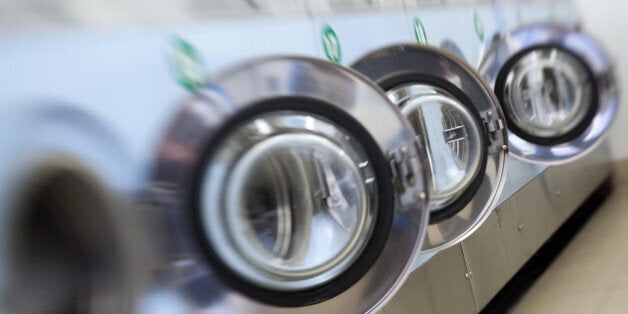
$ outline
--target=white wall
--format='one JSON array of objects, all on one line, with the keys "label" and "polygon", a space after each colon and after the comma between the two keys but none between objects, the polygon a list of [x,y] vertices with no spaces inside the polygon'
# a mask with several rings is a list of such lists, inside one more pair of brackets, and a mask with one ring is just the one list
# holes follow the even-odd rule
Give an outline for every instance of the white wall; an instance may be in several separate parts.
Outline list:
[{"label": "white wall", "polygon": [[611,129],[609,138],[612,151],[613,160],[628,159],[628,110],[624,105],[628,104],[628,1],[624,0],[573,0],[574,4],[577,8],[582,18],[585,30],[597,38],[608,51],[616,63],[616,73],[619,83],[621,100],[618,115]]}]

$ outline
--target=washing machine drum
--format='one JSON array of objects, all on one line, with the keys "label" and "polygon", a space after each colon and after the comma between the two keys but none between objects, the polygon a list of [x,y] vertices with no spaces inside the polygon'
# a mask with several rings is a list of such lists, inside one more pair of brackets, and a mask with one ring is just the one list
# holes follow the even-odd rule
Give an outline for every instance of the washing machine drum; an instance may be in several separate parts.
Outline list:
[{"label": "washing machine drum", "polygon": [[424,238],[428,215],[425,205],[426,197],[424,168],[412,134],[395,107],[379,89],[351,70],[319,60],[300,58],[270,58],[253,61],[230,70],[216,80],[216,84],[200,91],[183,108],[162,144],[155,179],[157,198],[168,221],[177,227],[162,248],[199,265],[203,271],[191,278],[174,280],[193,299],[196,309],[219,309],[229,312],[271,312],[300,310],[327,313],[366,312],[380,307],[408,275],[412,261]]},{"label": "washing machine drum", "polygon": [[442,49],[413,45],[397,45],[384,48],[367,55],[357,61],[352,67],[379,84],[385,91],[390,100],[396,104],[412,127],[428,162],[428,174],[430,224],[424,250],[438,250],[459,242],[479,226],[494,206],[504,181],[507,140],[503,114],[495,98],[476,72],[461,59]]},{"label": "washing machine drum", "polygon": [[516,156],[533,162],[556,163],[568,161],[581,155],[598,143],[607,130],[616,111],[618,98],[610,61],[601,48],[592,38],[578,30],[556,25],[535,25],[518,29],[498,39],[489,50],[480,67],[481,73],[492,86],[504,109],[510,130],[511,152]]}]

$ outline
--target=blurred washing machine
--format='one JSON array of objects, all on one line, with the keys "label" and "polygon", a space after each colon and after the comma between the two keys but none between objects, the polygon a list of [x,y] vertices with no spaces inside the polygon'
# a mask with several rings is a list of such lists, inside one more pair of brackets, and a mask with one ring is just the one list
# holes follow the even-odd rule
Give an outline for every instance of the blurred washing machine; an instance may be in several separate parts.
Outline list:
[{"label": "blurred washing machine", "polygon": [[157,290],[167,289],[186,300],[188,309],[222,312],[367,312],[382,306],[408,275],[423,238],[427,219],[424,169],[411,132],[396,109],[374,85],[354,72],[323,60],[299,57],[267,57],[239,65],[218,76],[213,84],[198,91],[177,116],[161,144],[153,181],[154,205],[165,223],[152,225],[150,233],[167,235],[157,245],[164,258],[159,264],[163,271],[155,285]]},{"label": "blurred washing machine", "polygon": [[503,106],[511,132],[511,151],[514,156],[531,162],[552,163],[567,162],[584,154],[597,144],[608,129],[617,111],[618,97],[612,63],[600,45],[576,25],[562,25],[549,22],[540,23],[518,28],[495,38],[479,68],[485,78],[493,87]]}]

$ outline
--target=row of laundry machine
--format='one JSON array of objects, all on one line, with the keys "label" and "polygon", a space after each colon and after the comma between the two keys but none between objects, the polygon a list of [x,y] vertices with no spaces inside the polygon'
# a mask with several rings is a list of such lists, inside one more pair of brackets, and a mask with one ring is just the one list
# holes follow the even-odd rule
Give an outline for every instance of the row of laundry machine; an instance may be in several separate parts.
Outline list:
[{"label": "row of laundry machine", "polygon": [[612,63],[600,45],[574,22],[570,3],[455,3],[449,4],[358,1],[286,1],[281,7],[272,1],[165,3],[149,9],[146,3],[133,3],[133,15],[118,6],[106,7],[110,15],[89,15],[66,1],[41,13],[6,0],[9,15],[3,17],[8,30],[1,33],[0,59],[3,87],[0,91],[2,150],[0,172],[1,231],[0,272],[3,311],[21,313],[60,312],[246,312],[277,312],[337,313],[378,311],[394,294],[414,268],[416,259],[446,249],[471,235],[491,213],[508,184],[508,164],[559,164],[581,157],[602,140],[617,110],[618,98]]}]

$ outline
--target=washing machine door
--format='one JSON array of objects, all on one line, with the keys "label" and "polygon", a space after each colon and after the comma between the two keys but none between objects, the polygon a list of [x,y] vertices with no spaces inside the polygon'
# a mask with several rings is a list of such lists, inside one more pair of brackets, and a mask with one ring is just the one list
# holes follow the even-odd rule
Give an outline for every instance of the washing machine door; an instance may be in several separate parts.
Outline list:
[{"label": "washing machine door", "polygon": [[[235,313],[284,312],[334,313],[366,312],[380,308],[411,271],[411,263],[422,242],[427,224],[426,195],[424,170],[412,133],[394,106],[377,87],[355,72],[324,61],[297,57],[283,58],[278,57],[257,60],[232,68],[216,79],[216,84],[200,91],[184,106],[162,144],[154,181],[154,192],[162,213],[171,226],[166,241],[159,241],[164,254],[186,260],[187,268],[197,269],[195,277],[171,275],[192,309]],[[158,269],[174,269],[168,274],[179,274],[177,263],[165,261]]]},{"label": "washing machine door", "polygon": [[599,142],[608,129],[617,109],[618,97],[611,63],[601,47],[591,37],[577,29],[556,25],[535,25],[520,28],[497,39],[481,63],[480,71],[493,88],[503,107],[510,131],[510,152],[521,159],[541,163],[558,163],[568,161],[583,154]]},{"label": "washing machine door", "polygon": [[370,53],[351,66],[377,83],[385,90],[389,99],[396,104],[413,128],[428,162],[428,174],[430,223],[423,251],[439,250],[461,241],[480,225],[494,206],[504,182],[507,138],[502,111],[489,88],[475,71],[462,60],[443,49],[414,45],[395,45]]}]

